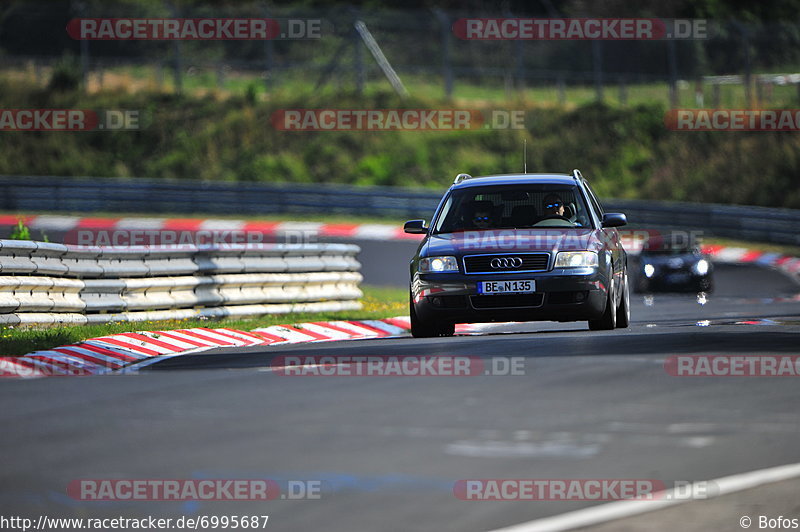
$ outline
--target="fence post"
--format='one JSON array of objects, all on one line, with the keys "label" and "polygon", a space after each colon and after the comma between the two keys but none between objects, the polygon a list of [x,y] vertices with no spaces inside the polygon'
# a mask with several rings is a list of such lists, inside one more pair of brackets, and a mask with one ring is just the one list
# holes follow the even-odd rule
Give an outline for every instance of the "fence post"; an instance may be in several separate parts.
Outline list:
[{"label": "fence post", "polygon": [[557,79],[557,83],[558,101],[559,105],[564,106],[566,103],[565,82],[564,78],[561,74]]},{"label": "fence post", "polygon": [[668,39],[667,42],[668,69],[669,69],[669,93],[670,107],[674,109],[678,106],[677,70],[677,58],[675,41],[672,39]]},{"label": "fence post", "polygon": [[[173,43],[173,49],[174,53],[173,64],[175,84],[175,91],[178,95],[182,93],[182,68],[181,45],[180,40],[175,40]],[[179,14],[178,10],[170,1],[169,8],[173,18],[178,18]]]},{"label": "fence post", "polygon": [[744,88],[745,104],[747,108],[753,108],[752,79],[752,75],[749,38],[749,32],[747,27],[737,21],[733,21],[732,24],[735,28],[739,30],[742,36],[742,49],[744,57]]},{"label": "fence post", "polygon": [[704,107],[704,89],[702,79],[699,75],[695,81],[695,105],[698,107]]},{"label": "fence post", "polygon": [[749,36],[747,30],[743,29],[743,40],[742,44],[744,48],[745,62],[745,74],[744,78],[745,86],[745,97],[747,108],[753,108],[751,58],[750,55]]},{"label": "fence post", "polygon": [[380,48],[377,42],[363,21],[357,20],[354,27],[359,37],[370,52],[385,76],[397,94],[403,97],[408,96],[408,93],[399,77]]},{"label": "fence post", "polygon": [[756,91],[755,101],[756,105],[761,106],[763,105],[763,85],[760,80],[756,76],[755,83],[755,93]]},{"label": "fence post", "polygon": [[627,94],[626,81],[624,76],[619,77],[619,101],[621,105],[627,105]]},{"label": "fence post", "polygon": [[164,65],[162,60],[158,60],[155,66],[156,84],[158,91],[161,92],[163,88],[164,78],[163,71]]},{"label": "fence post", "polygon": [[[84,92],[88,92],[89,61],[89,43],[88,39],[82,39],[80,42],[80,52],[81,74],[81,82]],[[85,7],[83,3],[77,3],[73,2],[73,6],[76,7],[76,11],[78,18],[82,18],[85,14]]]},{"label": "fence post", "polygon": [[[275,84],[273,79],[274,59],[274,39],[278,36],[270,36],[270,38],[264,40],[265,73],[264,82],[266,92],[269,93],[269,89]],[[265,19],[269,18],[270,13],[265,5],[262,5],[262,14]]]},{"label": "fence post", "polygon": [[[356,84],[356,88],[357,94],[362,95],[364,91],[365,79],[366,78],[362,44],[358,33],[354,25],[351,32],[354,49],[355,58],[354,69]],[[354,19],[354,24],[358,21],[357,15]]]},{"label": "fence post", "polygon": [[174,41],[174,55],[175,53],[173,69],[174,67],[175,89],[176,93],[181,94],[182,92],[182,63],[180,41]]},{"label": "fence post", "polygon": [[704,107],[706,94],[704,80],[702,73],[709,71],[707,56],[703,41],[699,40],[695,40],[692,44],[693,50],[693,60],[692,69],[696,80],[695,89],[695,105],[698,107]]},{"label": "fence post", "polygon": [[221,91],[224,87],[225,78],[224,67],[224,63],[218,62],[216,68],[217,88]]},{"label": "fence post", "polygon": [[[525,90],[525,76],[523,56],[522,41],[521,39],[513,39],[514,58],[513,81],[516,89],[521,92]],[[515,17],[510,10],[506,9],[504,12],[504,16],[510,19]]]},{"label": "fence post", "polygon": [[453,73],[451,57],[450,22],[449,16],[440,9],[436,8],[434,12],[440,23],[441,29],[442,59],[442,73],[444,84],[445,95],[447,99],[451,99],[453,91]]},{"label": "fence post", "polygon": [[603,78],[602,55],[602,41],[596,39],[592,41],[593,60],[594,70],[594,75],[596,98],[597,101],[603,101]]},{"label": "fence post", "polygon": [[80,44],[81,56],[82,85],[85,92],[88,92],[89,60],[89,42],[87,39],[83,39]]},{"label": "fence post", "polygon": [[526,72],[524,62],[523,45],[523,41],[517,38],[514,42],[516,60],[516,68],[517,88],[520,92],[524,92],[526,88]]}]

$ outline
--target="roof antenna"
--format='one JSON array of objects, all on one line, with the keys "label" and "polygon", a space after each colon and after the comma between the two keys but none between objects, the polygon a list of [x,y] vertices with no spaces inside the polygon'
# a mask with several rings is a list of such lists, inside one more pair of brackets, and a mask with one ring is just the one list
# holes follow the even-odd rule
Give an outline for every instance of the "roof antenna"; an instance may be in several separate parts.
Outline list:
[{"label": "roof antenna", "polygon": [[524,173],[527,174],[527,139],[524,139]]}]

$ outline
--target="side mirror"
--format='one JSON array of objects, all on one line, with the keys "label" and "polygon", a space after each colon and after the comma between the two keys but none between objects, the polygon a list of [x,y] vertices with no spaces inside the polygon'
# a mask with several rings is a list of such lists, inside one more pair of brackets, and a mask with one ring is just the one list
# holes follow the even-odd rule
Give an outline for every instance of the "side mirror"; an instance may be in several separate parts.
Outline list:
[{"label": "side mirror", "polygon": [[427,234],[429,228],[426,225],[426,220],[409,220],[404,225],[404,232],[410,234]]},{"label": "side mirror", "polygon": [[622,226],[627,225],[627,219],[625,214],[619,213],[608,213],[603,215],[602,224],[603,228],[609,228],[618,227]]}]

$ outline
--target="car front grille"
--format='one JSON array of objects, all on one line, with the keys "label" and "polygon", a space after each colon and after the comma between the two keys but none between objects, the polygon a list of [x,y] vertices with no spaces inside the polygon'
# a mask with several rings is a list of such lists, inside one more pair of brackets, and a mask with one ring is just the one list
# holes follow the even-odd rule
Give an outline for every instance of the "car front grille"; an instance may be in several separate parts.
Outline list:
[{"label": "car front grille", "polygon": [[515,294],[499,295],[471,296],[471,301],[473,308],[478,309],[520,308],[540,307],[543,302],[543,293],[534,293],[532,294]]},{"label": "car front grille", "polygon": [[[536,271],[544,271],[548,269],[550,255],[547,253],[519,253],[517,254],[475,255],[464,257],[464,261],[465,273],[469,274],[484,273],[520,273]],[[493,267],[492,263],[494,259],[500,259],[501,264],[497,267]],[[521,261],[518,267],[514,264]]]}]

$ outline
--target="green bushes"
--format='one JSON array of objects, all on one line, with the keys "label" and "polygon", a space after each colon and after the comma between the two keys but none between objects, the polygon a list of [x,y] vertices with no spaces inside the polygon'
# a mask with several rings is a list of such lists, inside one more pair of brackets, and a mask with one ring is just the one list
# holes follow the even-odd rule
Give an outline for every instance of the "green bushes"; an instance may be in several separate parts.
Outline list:
[{"label": "green bushes", "polygon": [[[61,133],[55,132],[4,132],[0,152],[0,174],[184,178],[188,179],[333,183],[444,188],[458,171],[479,174],[522,171],[522,139],[528,139],[528,170],[566,172],[577,166],[590,178],[601,196],[740,203],[800,208],[800,190],[796,184],[800,168],[800,136],[793,133],[736,132],[670,132],[663,126],[664,107],[656,104],[622,108],[593,103],[573,110],[532,107],[526,110],[526,130],[329,132],[325,131],[284,132],[274,129],[269,119],[275,110],[297,108],[432,108],[453,106],[444,102],[415,99],[401,101],[392,94],[380,93],[360,98],[352,94],[306,97],[295,94],[261,102],[249,95],[226,98],[114,93],[87,96],[75,91],[43,91],[6,81],[0,83],[0,106],[7,108],[31,107],[141,110],[143,127],[138,131]],[[485,109],[520,108],[506,102],[483,102]]]}]

